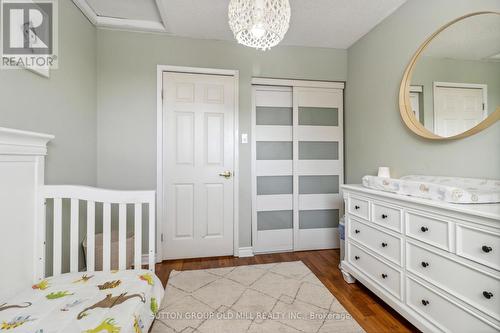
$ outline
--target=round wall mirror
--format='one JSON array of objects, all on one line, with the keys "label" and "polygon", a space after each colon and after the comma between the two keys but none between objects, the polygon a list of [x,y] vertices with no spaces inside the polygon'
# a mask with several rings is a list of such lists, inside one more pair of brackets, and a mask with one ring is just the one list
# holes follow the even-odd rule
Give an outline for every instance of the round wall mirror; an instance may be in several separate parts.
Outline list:
[{"label": "round wall mirror", "polygon": [[400,88],[399,100],[401,116],[408,127],[417,134],[428,139],[458,139],[477,133],[500,119],[500,12],[477,12],[460,17],[442,27],[431,36],[420,46],[407,67]]}]

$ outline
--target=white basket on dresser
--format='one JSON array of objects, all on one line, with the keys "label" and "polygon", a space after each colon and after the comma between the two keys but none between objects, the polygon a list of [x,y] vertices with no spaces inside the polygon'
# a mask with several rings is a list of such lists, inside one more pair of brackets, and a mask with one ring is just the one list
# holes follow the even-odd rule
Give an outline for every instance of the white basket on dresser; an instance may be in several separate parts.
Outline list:
[{"label": "white basket on dresser", "polygon": [[500,332],[500,204],[452,204],[405,196],[369,189],[359,185],[344,185],[342,189],[346,207],[346,255],[341,267],[348,280],[353,277],[366,286],[421,330],[428,332]]}]

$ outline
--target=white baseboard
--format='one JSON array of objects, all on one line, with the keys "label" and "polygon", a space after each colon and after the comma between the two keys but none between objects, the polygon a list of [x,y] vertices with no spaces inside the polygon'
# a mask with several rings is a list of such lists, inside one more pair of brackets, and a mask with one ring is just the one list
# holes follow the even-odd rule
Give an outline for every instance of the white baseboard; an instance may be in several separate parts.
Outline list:
[{"label": "white baseboard", "polygon": [[252,247],[240,247],[239,250],[239,257],[250,257],[254,256],[253,249]]}]

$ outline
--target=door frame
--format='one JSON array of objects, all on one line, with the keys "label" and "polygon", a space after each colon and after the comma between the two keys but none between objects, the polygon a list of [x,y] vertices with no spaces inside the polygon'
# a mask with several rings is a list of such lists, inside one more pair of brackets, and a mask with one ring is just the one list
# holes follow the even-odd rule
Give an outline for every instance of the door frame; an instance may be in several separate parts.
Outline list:
[{"label": "door frame", "polygon": [[163,251],[163,239],[166,205],[164,201],[164,189],[163,140],[165,132],[163,126],[163,74],[166,72],[174,72],[192,74],[197,74],[229,76],[234,78],[234,98],[234,161],[233,200],[233,252],[234,256],[239,256],[239,71],[235,70],[208,68],[191,67],[164,65],[157,65],[157,100],[156,135],[157,151],[156,155],[157,161],[156,179],[157,217],[157,262],[164,260]]},{"label": "door frame", "polygon": [[433,84],[433,124],[434,132],[438,131],[437,130],[437,126],[436,103],[436,89],[440,87],[451,88],[475,89],[481,89],[483,98],[483,116],[485,120],[488,115],[488,101],[487,84],[464,83],[446,82],[442,82],[434,81]]}]

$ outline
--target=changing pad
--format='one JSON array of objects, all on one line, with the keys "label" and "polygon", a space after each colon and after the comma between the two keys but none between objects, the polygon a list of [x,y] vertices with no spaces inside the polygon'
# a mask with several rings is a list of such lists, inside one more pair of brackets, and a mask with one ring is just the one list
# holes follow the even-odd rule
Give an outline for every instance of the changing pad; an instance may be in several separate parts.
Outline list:
[{"label": "changing pad", "polygon": [[490,180],[486,179],[434,176],[411,175],[402,177],[399,179],[385,178],[367,175],[362,178],[363,186],[374,189],[405,195],[453,203],[496,203],[500,202],[500,180]]},{"label": "changing pad", "polygon": [[46,279],[8,300],[0,300],[0,331],[31,333],[106,332],[147,332],[153,321],[163,296],[164,292],[161,282],[152,272],[145,270],[128,270],[124,271],[77,273],[70,273]]}]

